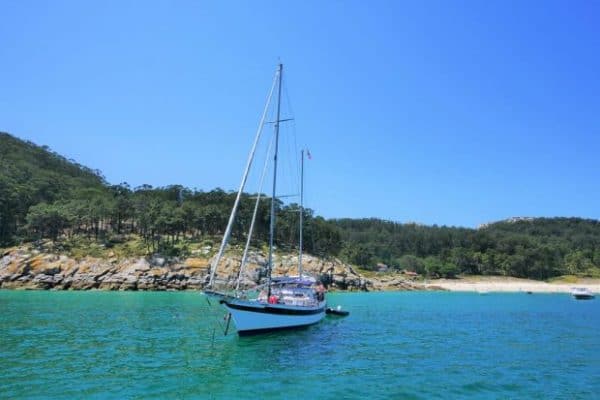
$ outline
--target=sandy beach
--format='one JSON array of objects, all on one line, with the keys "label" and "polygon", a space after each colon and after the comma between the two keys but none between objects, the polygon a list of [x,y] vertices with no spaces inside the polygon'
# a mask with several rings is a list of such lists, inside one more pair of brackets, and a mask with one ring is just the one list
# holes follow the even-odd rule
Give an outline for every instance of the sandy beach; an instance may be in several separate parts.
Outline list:
[{"label": "sandy beach", "polygon": [[600,279],[579,279],[576,283],[566,282],[554,282],[550,283],[546,282],[508,277],[463,277],[458,279],[449,279],[429,280],[425,282],[425,287],[439,287],[451,291],[499,292],[522,292],[543,293],[570,293],[573,287],[585,287],[595,293],[600,293]]}]

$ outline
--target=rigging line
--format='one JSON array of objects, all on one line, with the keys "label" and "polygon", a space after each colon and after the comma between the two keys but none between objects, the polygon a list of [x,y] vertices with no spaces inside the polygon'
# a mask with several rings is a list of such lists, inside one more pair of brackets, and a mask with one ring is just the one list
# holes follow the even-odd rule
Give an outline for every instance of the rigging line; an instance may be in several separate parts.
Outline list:
[{"label": "rigging line", "polygon": [[[294,154],[298,154],[297,135],[297,127],[295,118],[296,116],[292,105],[291,98],[288,91],[287,86],[288,88],[287,81],[283,87],[286,98],[286,101],[289,107],[291,116],[293,120],[292,123],[292,130],[294,142]],[[299,182],[300,176],[299,165],[296,161],[296,182]]]},{"label": "rigging line", "polygon": [[248,233],[247,240],[244,250],[239,271],[235,290],[238,291],[239,289],[241,278],[246,265],[247,255],[249,249],[252,236],[260,202],[262,189],[265,176],[267,171],[270,158],[271,149],[274,141],[275,136],[272,135],[267,151],[263,168],[261,178],[260,176],[259,186],[254,209],[251,222]]},{"label": "rigging line", "polygon": [[[306,193],[311,191],[306,189],[311,187],[307,184],[307,177],[309,176],[310,168],[310,162],[307,163],[308,155],[310,152],[306,146],[303,146],[304,156],[304,161],[302,174],[303,196],[303,210],[305,211],[309,208],[305,205],[310,204],[310,202],[306,200],[311,198]],[[305,222],[308,219],[304,219]]]},{"label": "rigging line", "polygon": [[298,159],[299,152],[295,145],[295,141],[289,140],[289,165],[290,171],[289,175],[292,180],[290,188],[297,198],[296,201],[297,205],[299,203],[300,187],[300,176],[298,173],[299,157]]},{"label": "rigging line", "polygon": [[[288,188],[296,192],[298,191],[297,184],[298,180],[293,176],[294,174],[295,155],[292,151],[291,146],[292,144],[289,135],[284,135],[285,139],[286,149],[287,152],[286,157],[287,161],[286,166],[287,171],[286,178],[290,180],[287,182]],[[286,130],[286,133],[290,131]]]},{"label": "rigging line", "polygon": [[[298,166],[295,162],[296,158],[295,156],[296,150],[293,154],[290,147],[292,145],[289,128],[289,124],[285,124],[282,128],[280,140],[284,141],[285,143],[282,142],[282,148],[286,154],[285,155],[285,159],[281,166],[282,167],[281,180],[279,184],[280,188],[283,187],[288,191],[299,192],[299,177]],[[284,106],[289,105],[292,109],[287,92],[287,83],[282,81],[282,93],[288,98],[285,105],[283,101],[281,102],[282,112]],[[279,122],[290,121],[294,124],[291,128],[294,129],[293,132],[295,136],[295,125],[293,111],[291,111],[291,118],[283,119],[279,119]],[[297,151],[296,139],[294,136],[294,145]],[[281,199],[282,195],[277,197]]]},{"label": "rigging line", "polygon": [[278,69],[273,79],[273,83],[269,92],[263,113],[258,127],[253,145],[248,158],[247,163],[233,207],[226,230],[223,237],[219,251],[210,269],[209,288],[212,288],[217,267],[228,241],[242,193],[246,183],[248,175],[263,128],[266,117],[273,93],[278,79],[281,73],[282,72]]},{"label": "rigging line", "polygon": [[[293,157],[295,167],[296,177],[296,182],[300,182],[301,176],[301,174],[299,168],[300,163],[297,156],[300,152],[297,144],[297,135],[296,126],[295,123],[292,127],[292,130],[294,142],[294,159]],[[298,183],[298,186],[300,186],[300,183]]]},{"label": "rigging line", "polygon": [[[207,295],[206,300],[209,306],[208,307],[205,311],[206,311],[209,317],[209,319],[211,318],[213,319],[213,323],[215,323],[222,329],[224,328],[223,327],[220,321],[220,316],[219,318],[220,313],[216,313],[212,308],[212,304],[211,304],[209,299]],[[214,330],[213,332],[213,337],[214,335]]]}]

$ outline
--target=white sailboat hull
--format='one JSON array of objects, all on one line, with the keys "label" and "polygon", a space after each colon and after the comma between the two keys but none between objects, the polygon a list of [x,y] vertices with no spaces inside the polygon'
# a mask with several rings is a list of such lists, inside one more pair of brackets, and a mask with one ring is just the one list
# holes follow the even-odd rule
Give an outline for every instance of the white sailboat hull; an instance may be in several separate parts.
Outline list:
[{"label": "white sailboat hull", "polygon": [[313,307],[299,306],[293,306],[281,304],[266,304],[253,301],[234,299],[222,300],[223,305],[230,312],[237,330],[240,335],[254,334],[278,330],[298,328],[318,323],[325,317],[326,302],[324,301]]}]

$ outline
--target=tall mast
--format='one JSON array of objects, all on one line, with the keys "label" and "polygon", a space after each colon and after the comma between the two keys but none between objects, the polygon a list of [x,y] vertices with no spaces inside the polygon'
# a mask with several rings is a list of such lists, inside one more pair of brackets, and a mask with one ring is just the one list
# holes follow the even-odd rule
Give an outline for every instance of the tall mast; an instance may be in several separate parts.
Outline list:
[{"label": "tall mast", "polygon": [[298,270],[298,274],[300,278],[302,275],[302,265],[303,243],[303,201],[304,179],[304,148],[301,152],[301,171],[300,194],[300,202],[299,233],[299,253]]},{"label": "tall mast", "polygon": [[277,113],[275,124],[275,139],[274,160],[273,185],[271,207],[270,229],[269,246],[268,275],[268,296],[271,296],[271,277],[273,265],[273,249],[276,217],[275,213],[276,191],[277,165],[278,146],[279,136],[280,116],[281,102],[283,65],[280,63],[278,67],[278,90]]}]

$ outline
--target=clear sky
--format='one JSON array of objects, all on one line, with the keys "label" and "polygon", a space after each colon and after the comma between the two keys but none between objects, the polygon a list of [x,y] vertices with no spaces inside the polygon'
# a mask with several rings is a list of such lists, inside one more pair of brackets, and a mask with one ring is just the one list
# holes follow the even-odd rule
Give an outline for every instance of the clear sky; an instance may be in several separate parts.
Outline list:
[{"label": "clear sky", "polygon": [[111,183],[166,185],[175,183],[206,190],[216,187],[236,189],[278,59],[285,63],[288,91],[293,107],[298,145],[308,145],[313,155],[307,174],[308,205],[324,217],[376,217],[403,222],[469,226],[514,216],[579,216],[600,219],[600,3],[591,1],[239,1],[134,1],[0,1],[0,129],[50,148],[91,168],[100,169]]}]

